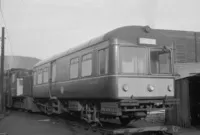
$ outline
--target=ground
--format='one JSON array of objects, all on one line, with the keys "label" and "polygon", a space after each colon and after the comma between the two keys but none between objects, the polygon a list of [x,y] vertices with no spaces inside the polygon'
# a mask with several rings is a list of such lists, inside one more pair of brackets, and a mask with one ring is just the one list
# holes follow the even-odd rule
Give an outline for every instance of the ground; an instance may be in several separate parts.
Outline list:
[{"label": "ground", "polygon": [[[7,133],[7,135],[100,135],[100,133],[95,132],[86,130],[80,127],[77,127],[69,123],[64,122],[64,120],[62,121],[54,119],[44,115],[28,113],[26,112],[13,111],[9,113],[9,115],[0,120],[0,131],[0,135],[6,135],[1,133]],[[181,132],[177,135],[200,135],[200,128],[192,128],[188,129],[181,129]],[[138,126],[142,126],[140,122]],[[163,117],[162,120],[158,120],[160,121],[158,122],[163,121]],[[153,117],[149,118],[150,119]]]},{"label": "ground", "polygon": [[198,128],[193,128],[189,129],[182,129],[178,135],[200,135],[200,129]]},{"label": "ground", "polygon": [[55,120],[49,119],[49,117],[39,114],[31,114],[23,112],[19,112],[16,111],[12,112],[10,114],[0,121],[0,133],[6,133],[9,135],[98,135],[98,133],[97,133],[83,129],[78,128],[66,123],[60,122],[56,122]]}]

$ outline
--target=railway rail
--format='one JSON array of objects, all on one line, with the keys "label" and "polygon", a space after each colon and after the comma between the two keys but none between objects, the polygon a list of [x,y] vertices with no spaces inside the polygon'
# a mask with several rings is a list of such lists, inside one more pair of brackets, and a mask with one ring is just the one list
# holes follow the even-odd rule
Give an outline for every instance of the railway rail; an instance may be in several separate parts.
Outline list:
[{"label": "railway rail", "polygon": [[98,132],[103,135],[133,135],[137,134],[160,135],[178,135],[179,133],[180,128],[176,126],[168,125],[156,125],[149,123],[148,122],[148,127],[147,125],[141,126],[140,127],[136,124],[139,122],[147,122],[144,120],[138,121],[134,123],[132,123],[127,126],[121,126],[120,124],[112,123],[107,121],[103,122],[103,126],[94,126],[89,124],[84,121],[72,116],[61,116],[55,115],[52,117],[50,117],[54,120],[59,122],[63,121],[65,123],[69,125],[73,125],[75,127],[80,128],[94,132]]},{"label": "railway rail", "polygon": [[[180,129],[180,128],[175,126],[169,125],[164,125],[162,121],[159,124],[159,121],[156,121],[152,122],[152,120],[144,119],[146,120],[134,121],[132,122],[126,126],[122,126],[119,121],[117,123],[117,120],[109,121],[111,120],[107,121],[106,120],[101,124],[104,126],[97,126],[90,124],[83,120],[79,119],[79,117],[73,116],[69,114],[55,115],[48,115],[48,117],[47,119],[53,123],[62,123],[67,126],[75,128],[76,130],[78,129],[85,130],[91,132],[95,134],[108,135],[133,135],[137,134],[154,135],[179,135]],[[17,111],[24,112],[31,114],[31,115],[38,114],[47,116],[46,114],[42,113],[37,113],[29,112],[23,109],[11,109],[11,111],[13,110]],[[0,133],[0,135],[8,135],[5,133]],[[151,118],[155,120],[154,116]],[[42,120],[37,120],[40,121],[44,121]]]}]

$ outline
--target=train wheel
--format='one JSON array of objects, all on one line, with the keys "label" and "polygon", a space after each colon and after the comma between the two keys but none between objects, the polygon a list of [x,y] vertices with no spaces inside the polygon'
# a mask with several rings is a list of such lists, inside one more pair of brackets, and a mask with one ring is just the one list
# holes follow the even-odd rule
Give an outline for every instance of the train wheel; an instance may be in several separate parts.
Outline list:
[{"label": "train wheel", "polygon": [[129,124],[132,119],[131,119],[128,117],[124,118],[122,117],[118,118],[120,119],[121,125],[123,125],[124,126]]},{"label": "train wheel", "polygon": [[48,115],[52,115],[53,113],[53,109],[50,103],[46,103],[45,109],[45,113]]}]

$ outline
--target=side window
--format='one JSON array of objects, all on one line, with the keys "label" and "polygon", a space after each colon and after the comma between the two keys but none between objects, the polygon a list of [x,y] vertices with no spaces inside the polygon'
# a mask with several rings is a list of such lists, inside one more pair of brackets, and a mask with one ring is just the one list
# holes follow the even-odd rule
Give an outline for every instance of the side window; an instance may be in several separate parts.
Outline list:
[{"label": "side window", "polygon": [[55,82],[56,78],[56,62],[53,62],[52,65],[52,82]]},{"label": "side window", "polygon": [[82,77],[86,76],[90,76],[92,73],[92,54],[90,53],[82,56],[81,71],[81,75]]},{"label": "side window", "polygon": [[70,79],[77,78],[78,76],[78,65],[79,61],[78,57],[76,58],[74,58],[70,60]]},{"label": "side window", "polygon": [[19,85],[23,86],[23,78],[19,78]]},{"label": "side window", "polygon": [[38,75],[37,84],[41,84],[42,82],[42,69],[39,69],[38,71]]},{"label": "side window", "polygon": [[33,84],[36,85],[36,76],[37,74],[36,73],[38,72],[34,71],[33,76],[34,77],[33,80]]},{"label": "side window", "polygon": [[39,77],[40,79],[40,70],[38,68],[37,73],[37,84],[40,84]]},{"label": "side window", "polygon": [[43,82],[46,83],[48,82],[48,68],[46,67],[43,71]]},{"label": "side window", "polygon": [[99,64],[98,62],[99,68],[99,74],[107,74],[108,72],[108,48],[104,49],[98,51],[98,55],[99,61],[98,59]]},{"label": "side window", "polygon": [[14,83],[16,79],[16,78],[15,74],[12,74],[12,83]]}]

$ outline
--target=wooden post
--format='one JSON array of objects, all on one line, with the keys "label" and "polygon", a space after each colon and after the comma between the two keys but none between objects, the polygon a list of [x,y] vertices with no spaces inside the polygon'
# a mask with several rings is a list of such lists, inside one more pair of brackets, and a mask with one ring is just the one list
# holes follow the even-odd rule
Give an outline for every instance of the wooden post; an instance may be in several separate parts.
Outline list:
[{"label": "wooden post", "polygon": [[2,42],[1,47],[1,72],[0,77],[1,75],[0,80],[0,114],[4,114],[5,110],[5,105],[4,98],[5,100],[4,95],[5,97],[4,88],[4,45],[5,33],[4,35],[5,31],[5,29],[6,28],[2,27],[2,31],[1,44]]}]

